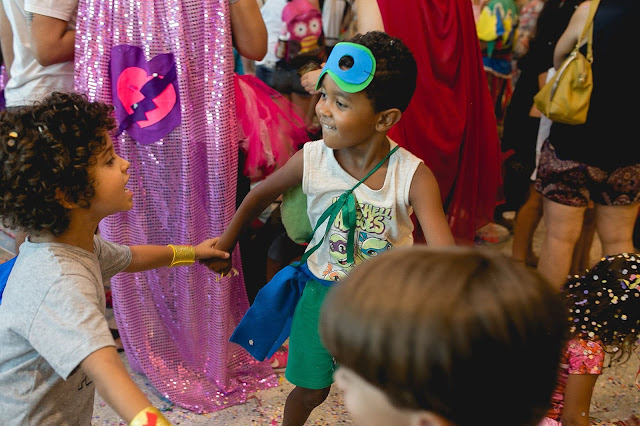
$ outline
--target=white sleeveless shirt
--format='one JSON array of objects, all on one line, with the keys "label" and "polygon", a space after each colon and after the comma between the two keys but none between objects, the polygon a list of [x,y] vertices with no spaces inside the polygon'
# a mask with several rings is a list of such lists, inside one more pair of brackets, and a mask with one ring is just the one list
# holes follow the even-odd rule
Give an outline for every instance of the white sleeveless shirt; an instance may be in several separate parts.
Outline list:
[{"label": "white sleeveless shirt", "polygon": [[[342,215],[339,213],[326,236],[326,223],[322,224],[313,237],[307,248],[312,248],[325,236],[323,243],[307,260],[308,268],[317,278],[336,281],[344,278],[355,265],[396,246],[408,246],[413,244],[413,225],[410,217],[413,210],[409,202],[409,192],[413,176],[421,160],[402,147],[390,156],[384,184],[379,190],[373,190],[363,183],[354,190],[357,208],[357,218],[355,234],[354,263],[348,265],[346,249],[348,231],[342,224]],[[344,192],[352,188],[358,181],[341,167],[335,158],[333,150],[325,145],[322,140],[305,143],[304,148],[304,167],[302,185],[303,192],[307,195],[307,211],[311,225],[315,227],[317,222],[326,209]],[[398,145],[391,140],[391,149]]]}]

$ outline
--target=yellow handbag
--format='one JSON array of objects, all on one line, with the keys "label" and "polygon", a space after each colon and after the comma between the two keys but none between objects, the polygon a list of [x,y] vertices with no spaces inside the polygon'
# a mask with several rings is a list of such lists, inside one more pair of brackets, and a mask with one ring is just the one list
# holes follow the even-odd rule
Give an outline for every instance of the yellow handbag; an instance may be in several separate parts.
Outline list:
[{"label": "yellow handbag", "polygon": [[[593,29],[593,19],[600,0],[591,0],[589,15],[586,22],[581,35],[573,50],[566,58],[553,78],[543,86],[534,98],[534,104],[544,115],[553,121],[572,125],[586,123],[593,83],[591,65],[593,61],[592,45]],[[587,52],[586,58],[579,50],[580,43],[588,31]]]}]

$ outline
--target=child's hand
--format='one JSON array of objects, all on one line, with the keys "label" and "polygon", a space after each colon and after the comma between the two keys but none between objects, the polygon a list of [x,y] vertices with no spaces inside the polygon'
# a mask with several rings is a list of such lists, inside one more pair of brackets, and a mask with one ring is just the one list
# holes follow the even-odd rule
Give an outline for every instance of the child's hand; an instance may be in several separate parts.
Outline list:
[{"label": "child's hand", "polygon": [[231,258],[226,259],[212,258],[204,259],[200,260],[200,263],[204,264],[210,269],[219,274],[223,276],[228,274],[232,269],[232,263]]},{"label": "child's hand", "polygon": [[301,76],[301,84],[306,91],[311,94],[316,94],[320,92],[316,91],[316,86],[321,70],[319,69],[312,71],[306,73]]},{"label": "child's hand", "polygon": [[219,237],[206,240],[194,247],[196,252],[196,258],[210,269],[220,274],[226,275],[232,268],[232,263],[230,253],[216,249],[215,246],[218,241]]},{"label": "child's hand", "polygon": [[218,241],[219,237],[215,237],[217,238],[208,239],[202,242],[194,247],[195,251],[195,259],[202,261],[212,259],[229,259],[230,264],[230,257],[231,257],[229,253],[215,248],[216,244]]}]

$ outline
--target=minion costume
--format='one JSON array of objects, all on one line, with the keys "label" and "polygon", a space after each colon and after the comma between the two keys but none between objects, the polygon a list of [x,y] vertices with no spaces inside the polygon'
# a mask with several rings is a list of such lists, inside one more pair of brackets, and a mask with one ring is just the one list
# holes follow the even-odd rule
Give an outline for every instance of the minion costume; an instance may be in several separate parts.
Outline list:
[{"label": "minion costume", "polygon": [[[310,243],[301,261],[283,268],[260,292],[229,340],[241,345],[256,359],[261,360],[270,357],[289,336],[289,354],[285,377],[294,385],[312,389],[324,389],[333,383],[334,361],[321,342],[318,330],[319,312],[325,297],[335,283],[347,276],[354,266],[378,252],[366,249],[373,246],[387,248],[413,244],[412,208],[408,203],[408,193],[413,175],[421,160],[391,141],[389,153],[359,182],[342,169],[336,161],[332,150],[320,140],[304,144],[304,166],[302,190],[307,197],[306,212],[313,229]],[[369,85],[375,73],[375,59],[369,49],[361,45],[346,42],[335,45],[320,75],[319,82],[327,73],[342,90],[351,93],[359,92]],[[361,184],[389,159],[384,187],[375,191]],[[346,70],[338,65],[343,57],[352,58],[352,66]]]}]

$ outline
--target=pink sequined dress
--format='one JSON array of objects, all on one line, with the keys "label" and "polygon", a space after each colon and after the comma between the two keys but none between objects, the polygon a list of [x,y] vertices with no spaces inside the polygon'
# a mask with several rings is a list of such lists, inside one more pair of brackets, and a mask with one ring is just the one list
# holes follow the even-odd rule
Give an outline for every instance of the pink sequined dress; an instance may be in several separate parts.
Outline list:
[{"label": "pink sequined dress", "polygon": [[[220,234],[235,212],[238,145],[234,93],[233,57],[227,0],[82,0],[79,5],[77,22],[75,68],[76,89],[93,99],[115,104],[119,122],[134,117],[114,141],[116,151],[131,162],[129,187],[135,195],[133,210],[106,218],[99,228],[106,239],[125,244],[193,244]],[[249,306],[242,275],[216,280],[217,275],[198,263],[191,267],[161,268],[143,273],[120,274],[112,280],[114,310],[128,359],[133,369],[144,374],[159,392],[174,403],[198,413],[213,411],[244,402],[250,393],[278,384],[269,364],[256,362],[239,346],[228,342],[229,337]],[[138,106],[153,110],[141,121],[134,111]],[[131,67],[129,53],[136,53],[145,60]],[[241,272],[240,257],[236,252],[234,267]],[[153,94],[144,96],[144,88]]]}]

